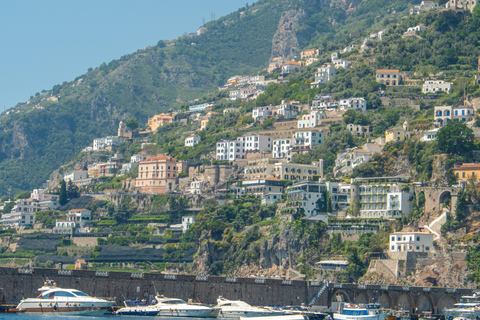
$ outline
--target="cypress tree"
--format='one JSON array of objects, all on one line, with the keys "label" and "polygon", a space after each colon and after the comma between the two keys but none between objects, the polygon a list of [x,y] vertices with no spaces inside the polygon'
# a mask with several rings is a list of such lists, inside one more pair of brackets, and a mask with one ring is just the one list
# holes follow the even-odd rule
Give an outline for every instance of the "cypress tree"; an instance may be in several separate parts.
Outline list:
[{"label": "cypress tree", "polygon": [[60,188],[59,201],[60,205],[65,205],[67,202],[67,195],[66,184],[64,180],[61,180],[60,185],[61,183]]}]

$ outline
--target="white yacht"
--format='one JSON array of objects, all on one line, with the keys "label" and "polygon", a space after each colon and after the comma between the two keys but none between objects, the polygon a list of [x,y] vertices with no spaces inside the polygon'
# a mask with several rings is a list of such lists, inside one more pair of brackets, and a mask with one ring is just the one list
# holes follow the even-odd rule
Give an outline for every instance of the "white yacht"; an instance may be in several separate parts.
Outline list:
[{"label": "white yacht", "polygon": [[52,313],[78,315],[102,315],[110,308],[114,305],[114,301],[109,301],[102,299],[92,297],[83,292],[73,289],[60,288],[56,286],[56,283],[51,283],[45,282],[44,286],[38,289],[41,293],[38,297],[32,298],[22,299],[16,308],[18,312],[35,313]]},{"label": "white yacht", "polygon": [[115,313],[116,315],[139,316],[156,316],[158,313],[158,309],[153,305],[147,305],[145,301],[129,300],[131,301],[125,301],[124,303],[125,307],[118,309]]},{"label": "white yacht", "polygon": [[456,318],[460,318],[475,319],[480,316],[480,293],[475,293],[471,296],[462,296],[460,302],[454,304],[453,308],[444,309],[443,311],[446,320],[452,320]]},{"label": "white yacht", "polygon": [[234,318],[238,319],[241,317],[258,317],[277,316],[283,314],[283,312],[276,312],[265,308],[257,307],[252,306],[242,301],[236,300],[229,300],[222,297],[217,298],[217,304],[215,308],[220,308],[217,318]]},{"label": "white yacht", "polygon": [[386,320],[387,313],[382,309],[380,304],[376,303],[364,304],[355,305],[346,303],[340,303],[338,312],[333,314],[333,319],[336,320]]},{"label": "white yacht", "polygon": [[214,310],[214,308],[193,304],[187,304],[184,300],[180,299],[172,298],[167,298],[163,296],[156,296],[157,303],[153,306],[158,310],[157,316],[174,317],[187,317],[204,318],[210,316]]}]

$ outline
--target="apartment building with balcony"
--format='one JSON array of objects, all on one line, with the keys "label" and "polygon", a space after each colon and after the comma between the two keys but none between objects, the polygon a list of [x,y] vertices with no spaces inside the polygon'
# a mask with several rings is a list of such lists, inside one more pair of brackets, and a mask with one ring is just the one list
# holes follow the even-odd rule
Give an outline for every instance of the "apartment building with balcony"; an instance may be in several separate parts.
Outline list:
[{"label": "apartment building with balcony", "polygon": [[304,215],[305,218],[309,219],[313,218],[319,221],[327,222],[328,214],[327,215],[326,187],[325,185],[310,181],[305,181],[303,182],[295,183],[287,188],[286,199],[285,205],[281,210],[282,214]]},{"label": "apartment building with balcony", "polygon": [[290,159],[291,155],[290,153],[290,149],[293,145],[293,139],[289,138],[284,138],[286,139],[276,139],[272,141],[272,158],[277,159],[283,158]]},{"label": "apartment building with balcony", "polygon": [[[393,219],[401,218],[406,215],[412,210],[413,188],[406,183],[398,182],[393,182],[397,179],[386,177],[380,177],[378,178],[361,178],[356,180],[360,183],[357,188],[358,192],[354,200],[359,202],[359,214],[361,218],[370,218]],[[368,184],[364,182],[369,181]]]}]

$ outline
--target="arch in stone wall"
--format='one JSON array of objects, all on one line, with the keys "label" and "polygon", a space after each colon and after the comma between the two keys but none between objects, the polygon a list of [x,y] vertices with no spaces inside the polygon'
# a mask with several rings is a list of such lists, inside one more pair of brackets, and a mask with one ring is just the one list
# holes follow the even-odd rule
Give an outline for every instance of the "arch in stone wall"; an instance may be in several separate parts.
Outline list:
[{"label": "arch in stone wall", "polygon": [[370,297],[366,291],[361,291],[363,292],[358,293],[354,300],[354,303],[361,304],[361,303],[366,304],[371,302],[371,301]]},{"label": "arch in stone wall", "polygon": [[341,289],[336,289],[333,293],[331,297],[331,299],[329,305],[332,305],[332,302],[339,302],[339,299],[338,301],[337,296],[340,296],[342,300],[341,301],[352,303],[352,299],[351,299],[349,294],[345,290]]},{"label": "arch in stone wall", "polygon": [[444,190],[444,191],[440,193],[438,202],[439,206],[438,210],[439,209],[441,209],[443,202],[448,198],[446,197],[450,197],[450,207],[451,205],[451,201],[452,195],[450,191],[451,190]]},{"label": "arch in stone wall", "polygon": [[432,299],[430,295],[423,294],[418,297],[416,306],[417,310],[417,313],[425,312],[427,311],[434,312],[434,304]]},{"label": "arch in stone wall", "polygon": [[445,294],[437,301],[436,308],[436,313],[440,313],[443,312],[444,309],[453,307],[454,304],[458,302],[455,296],[449,294]]},{"label": "arch in stone wall", "polygon": [[383,308],[390,309],[394,306],[394,301],[392,297],[386,292],[385,292],[381,294],[382,295],[378,298],[378,302]]},{"label": "arch in stone wall", "polygon": [[397,301],[396,306],[399,309],[405,310],[413,313],[415,304],[412,298],[411,298],[409,294],[405,293],[400,296],[399,297]]}]

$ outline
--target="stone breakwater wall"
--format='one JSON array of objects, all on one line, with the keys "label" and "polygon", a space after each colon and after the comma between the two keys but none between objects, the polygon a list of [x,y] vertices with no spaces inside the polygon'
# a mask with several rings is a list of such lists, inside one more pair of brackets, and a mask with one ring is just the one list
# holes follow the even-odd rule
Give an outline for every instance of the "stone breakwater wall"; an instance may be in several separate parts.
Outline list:
[{"label": "stone breakwater wall", "polygon": [[[209,304],[216,304],[216,299],[220,296],[234,300],[238,299],[254,305],[299,305],[303,303],[308,303],[321,287],[323,283],[314,281],[295,281],[275,279],[245,278],[181,275],[154,273],[108,272],[98,272],[87,270],[73,270],[39,269],[27,270],[12,268],[0,268],[0,301],[4,303],[15,304],[25,297],[35,297],[39,295],[38,290],[47,279],[56,281],[58,287],[74,288],[93,296],[115,298],[120,305],[124,300],[135,299],[147,299],[151,301],[157,292],[168,297],[180,298],[186,300],[191,299]],[[317,304],[322,304],[322,299],[318,299]]]}]

